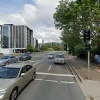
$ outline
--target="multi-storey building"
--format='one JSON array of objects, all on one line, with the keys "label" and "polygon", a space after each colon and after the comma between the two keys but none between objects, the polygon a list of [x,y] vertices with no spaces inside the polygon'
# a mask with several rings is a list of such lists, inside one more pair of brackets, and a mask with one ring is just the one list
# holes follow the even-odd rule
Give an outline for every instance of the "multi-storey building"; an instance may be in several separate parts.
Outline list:
[{"label": "multi-storey building", "polygon": [[33,48],[38,47],[38,40],[35,38],[33,38]]},{"label": "multi-storey building", "polygon": [[33,46],[33,30],[32,30],[28,27],[25,25],[19,25],[7,24],[3,24],[5,25],[0,25],[0,48],[1,46],[0,51],[1,53],[8,54],[15,52],[25,52],[27,47],[27,44],[32,44]]}]

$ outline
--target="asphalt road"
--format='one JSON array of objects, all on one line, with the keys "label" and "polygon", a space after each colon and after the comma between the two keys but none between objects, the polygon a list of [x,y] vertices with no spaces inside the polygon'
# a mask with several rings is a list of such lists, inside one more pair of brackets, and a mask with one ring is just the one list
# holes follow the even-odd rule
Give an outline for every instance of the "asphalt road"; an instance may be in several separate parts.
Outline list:
[{"label": "asphalt road", "polygon": [[[71,73],[68,67],[67,63],[64,65],[62,65],[54,64],[54,59],[47,59],[47,57],[48,53],[39,53],[41,54],[36,54],[32,55],[32,60],[30,62],[35,66],[36,66],[37,71],[37,75],[35,80],[29,83],[23,90],[18,97],[18,99],[16,100],[86,100],[79,86],[74,77]],[[56,55],[57,53],[55,52],[54,54]]]}]

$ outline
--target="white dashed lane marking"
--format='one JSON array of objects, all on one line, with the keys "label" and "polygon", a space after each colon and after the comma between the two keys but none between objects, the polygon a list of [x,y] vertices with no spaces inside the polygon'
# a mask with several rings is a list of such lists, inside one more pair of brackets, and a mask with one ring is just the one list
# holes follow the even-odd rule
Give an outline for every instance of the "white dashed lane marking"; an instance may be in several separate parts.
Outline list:
[{"label": "white dashed lane marking", "polygon": [[51,68],[51,65],[48,70],[48,72]]},{"label": "white dashed lane marking", "polygon": [[50,82],[56,83],[69,84],[73,84],[74,82],[61,81],[51,80],[38,79],[34,79],[37,81],[41,81]]},{"label": "white dashed lane marking", "polygon": [[44,60],[45,59],[41,60],[34,64],[32,65],[36,65],[41,62],[44,61]]},{"label": "white dashed lane marking", "polygon": [[46,80],[45,81],[53,82],[57,82],[59,81],[51,80]]}]

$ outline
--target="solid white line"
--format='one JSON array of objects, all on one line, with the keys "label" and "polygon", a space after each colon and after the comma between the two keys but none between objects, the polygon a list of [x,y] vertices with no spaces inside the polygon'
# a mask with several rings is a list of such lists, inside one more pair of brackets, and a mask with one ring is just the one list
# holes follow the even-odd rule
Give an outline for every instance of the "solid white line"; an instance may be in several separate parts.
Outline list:
[{"label": "solid white line", "polygon": [[29,61],[32,62],[38,62],[36,61]]},{"label": "solid white line", "polygon": [[61,81],[61,83],[72,83],[73,84],[75,82],[71,82]]},{"label": "solid white line", "polygon": [[51,65],[48,70],[48,72],[51,68]]},{"label": "solid white line", "polygon": [[36,74],[48,75],[59,76],[63,76],[74,77],[74,75],[64,74],[60,74],[48,73],[36,72]]},{"label": "solid white line", "polygon": [[57,82],[59,81],[51,80],[46,80],[45,81],[53,82]]},{"label": "solid white line", "polygon": [[44,59],[40,61],[32,65],[36,65],[44,60]]},{"label": "solid white line", "polygon": [[42,79],[34,79],[37,80],[44,80]]}]

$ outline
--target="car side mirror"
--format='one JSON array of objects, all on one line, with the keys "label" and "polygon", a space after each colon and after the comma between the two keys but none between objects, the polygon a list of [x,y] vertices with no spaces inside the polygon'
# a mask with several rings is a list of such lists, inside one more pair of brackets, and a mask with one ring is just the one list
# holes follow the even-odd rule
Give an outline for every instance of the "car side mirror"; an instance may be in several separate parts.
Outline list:
[{"label": "car side mirror", "polygon": [[24,76],[25,74],[26,73],[21,73],[21,76]]}]

